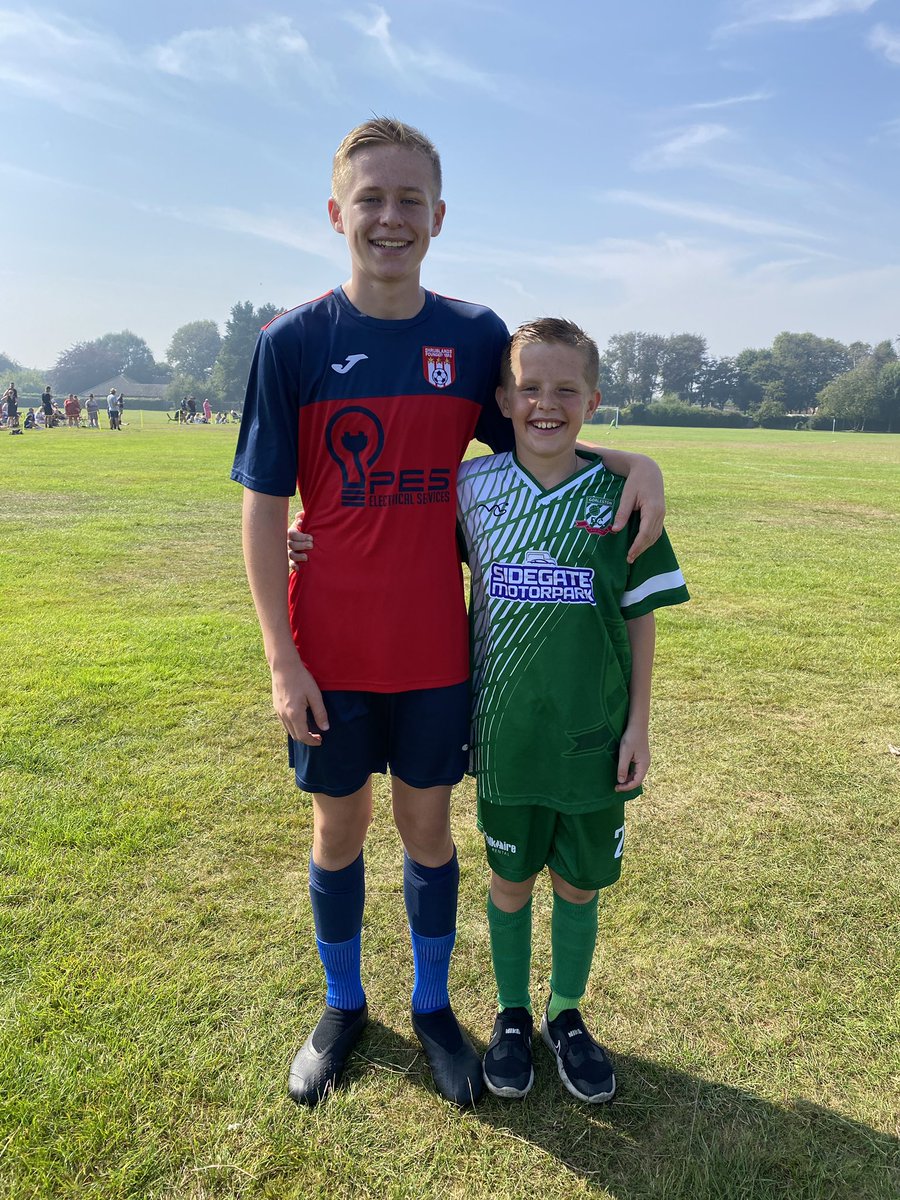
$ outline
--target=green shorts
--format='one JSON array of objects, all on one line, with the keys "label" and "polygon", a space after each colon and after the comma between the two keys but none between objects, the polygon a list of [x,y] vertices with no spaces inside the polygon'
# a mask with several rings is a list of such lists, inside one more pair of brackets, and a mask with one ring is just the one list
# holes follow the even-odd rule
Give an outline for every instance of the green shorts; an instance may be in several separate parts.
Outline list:
[{"label": "green shorts", "polygon": [[547,866],[573,887],[588,891],[611,885],[620,877],[625,834],[625,802],[621,801],[599,811],[571,814],[536,805],[500,805],[478,800],[478,827],[484,835],[487,858],[492,870],[510,882],[523,882]]}]

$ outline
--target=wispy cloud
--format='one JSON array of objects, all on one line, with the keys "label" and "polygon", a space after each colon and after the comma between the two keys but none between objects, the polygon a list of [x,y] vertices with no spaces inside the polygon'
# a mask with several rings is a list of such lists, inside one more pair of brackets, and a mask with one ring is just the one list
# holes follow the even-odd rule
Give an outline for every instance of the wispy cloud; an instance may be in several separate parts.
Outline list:
[{"label": "wispy cloud", "polygon": [[629,205],[696,223],[711,225],[750,235],[818,241],[825,240],[823,236],[804,228],[764,218],[743,211],[697,202],[686,202],[629,191],[609,191],[603,195],[606,200]]},{"label": "wispy cloud", "polygon": [[341,265],[346,264],[346,248],[342,241],[320,217],[312,218],[300,213],[272,209],[256,212],[225,206],[168,206],[139,202],[134,206],[144,212],[167,219],[202,227],[260,239]]},{"label": "wispy cloud", "polygon": [[638,169],[649,170],[665,169],[697,161],[711,144],[720,142],[731,137],[729,127],[719,124],[697,124],[670,134],[661,142],[639,156],[634,164]]},{"label": "wispy cloud", "polygon": [[37,171],[6,161],[0,161],[0,176],[23,183],[30,184],[43,188],[50,187],[55,189],[60,188],[93,191],[98,190],[75,182],[68,178],[60,177]]},{"label": "wispy cloud", "polygon": [[[142,104],[124,82],[126,74],[133,63],[132,56],[120,41],[60,14],[45,16],[32,11],[0,10],[0,87],[80,116],[89,116],[109,124],[115,124],[117,109],[138,109]],[[116,72],[121,72],[123,85],[116,84]]]},{"label": "wispy cloud", "polygon": [[769,89],[710,101],[698,102],[682,106],[682,111],[699,111],[710,110],[751,103],[766,101],[775,98],[775,92]]},{"label": "wispy cloud", "polygon": [[499,91],[498,81],[492,75],[471,66],[465,62],[448,54],[444,47],[431,42],[416,46],[400,41],[391,32],[391,16],[382,6],[373,5],[367,13],[353,12],[346,15],[345,20],[374,44],[382,61],[398,79],[415,90],[429,91],[435,83],[452,83],[487,92]]},{"label": "wispy cloud", "polygon": [[878,0],[743,0],[735,8],[735,19],[719,28],[716,32],[720,36],[741,31],[751,27],[769,24],[784,24],[799,25],[830,18],[867,12]]},{"label": "wispy cloud", "polygon": [[877,52],[881,53],[892,63],[900,65],[900,31],[892,29],[882,23],[873,28],[868,39],[869,46]]},{"label": "wispy cloud", "polygon": [[311,72],[318,78],[324,70],[313,56],[308,42],[289,17],[275,17],[242,27],[228,26],[184,31],[163,44],[151,48],[146,57],[154,68],[164,73],[190,80],[224,82],[246,86],[260,80],[271,86],[278,84],[286,69],[296,70],[300,68],[307,80]]}]

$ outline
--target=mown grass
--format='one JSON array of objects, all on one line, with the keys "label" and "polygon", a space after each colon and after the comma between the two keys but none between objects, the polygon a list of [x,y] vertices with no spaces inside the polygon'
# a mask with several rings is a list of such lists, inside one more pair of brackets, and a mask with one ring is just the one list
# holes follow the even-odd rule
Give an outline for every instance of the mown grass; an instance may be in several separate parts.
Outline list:
[{"label": "mown grass", "polygon": [[[586,1009],[615,1056],[621,1092],[613,1107],[591,1112],[566,1096],[539,1045],[536,1089],[522,1105],[487,1099],[470,1115],[450,1111],[433,1092],[408,1023],[409,963],[396,839],[383,786],[368,851],[365,979],[374,1020],[343,1091],[311,1113],[285,1099],[285,1068],[322,1000],[305,881],[310,836],[308,798],[294,790],[268,697],[268,678],[239,554],[239,489],[227,479],[236,429],[171,426],[158,414],[128,413],[126,431],[57,430],[2,440],[0,767],[0,1195],[17,1200],[350,1197],[566,1197],[886,1200],[898,1194],[897,832],[900,726],[897,685],[900,440],[876,436],[625,428],[596,435],[655,455],[667,471],[671,534],[692,590],[692,604],[660,616],[651,785],[631,809],[624,879],[602,900],[600,944]],[[486,877],[467,783],[454,796],[462,870],[461,926],[453,970],[453,1001],[483,1045],[494,1013],[483,905]],[[548,978],[548,892],[536,900],[535,996]]]}]

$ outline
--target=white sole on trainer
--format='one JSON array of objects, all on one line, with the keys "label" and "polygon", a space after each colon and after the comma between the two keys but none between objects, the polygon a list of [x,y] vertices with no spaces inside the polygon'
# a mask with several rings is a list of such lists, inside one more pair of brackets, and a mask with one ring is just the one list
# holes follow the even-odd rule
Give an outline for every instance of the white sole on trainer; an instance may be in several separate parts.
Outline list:
[{"label": "white sole on trainer", "polygon": [[521,1099],[525,1097],[532,1088],[534,1081],[534,1073],[533,1068],[526,1087],[520,1090],[509,1086],[503,1087],[498,1087],[491,1082],[486,1072],[482,1067],[482,1072],[485,1085],[490,1092],[495,1096],[506,1099]]},{"label": "white sole on trainer", "polygon": [[616,1089],[615,1074],[610,1075],[610,1091],[591,1096],[580,1093],[569,1080],[564,1069],[562,1058],[547,1026],[546,1016],[543,1016],[541,1024],[541,1037],[550,1050],[555,1059],[559,1076],[564,1085],[571,1095],[585,1103],[598,1104],[607,1103],[613,1099]]}]

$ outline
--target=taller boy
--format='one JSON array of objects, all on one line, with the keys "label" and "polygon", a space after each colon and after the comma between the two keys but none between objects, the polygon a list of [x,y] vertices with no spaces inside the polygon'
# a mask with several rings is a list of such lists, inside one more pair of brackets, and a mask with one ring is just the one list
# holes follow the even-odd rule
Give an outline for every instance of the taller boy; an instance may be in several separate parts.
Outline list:
[{"label": "taller boy", "polygon": [[[446,986],[455,932],[459,871],[449,823],[450,791],[467,766],[469,717],[467,627],[455,538],[456,470],[473,435],[499,452],[512,446],[512,432],[493,401],[507,329],[491,310],[424,291],[420,284],[420,265],[445,216],[439,157],[430,141],[411,127],[381,117],[351,130],[335,153],[329,214],[333,228],[347,238],[352,266],[350,282],[277,318],[261,332],[252,365],[232,477],[244,486],[243,550],[270,668],[274,709],[287,731],[298,786],[312,793],[314,824],[309,879],[317,942],[328,985],[324,1013],[291,1065],[289,1092],[298,1103],[314,1104],[335,1086],[368,1017],[359,964],[364,896],[363,845],[372,814],[371,773],[390,770],[394,819],[404,845],[404,892],[416,967],[411,1016],[440,1094],[459,1105],[475,1102],[483,1084],[478,1056],[453,1014]],[[643,491],[642,531],[631,556],[657,536],[663,513],[661,480],[655,464],[638,456],[603,451],[608,467],[630,476],[616,526],[621,527]],[[289,499],[298,483],[305,511],[304,529],[315,536],[316,553],[289,584],[285,546]]]}]

